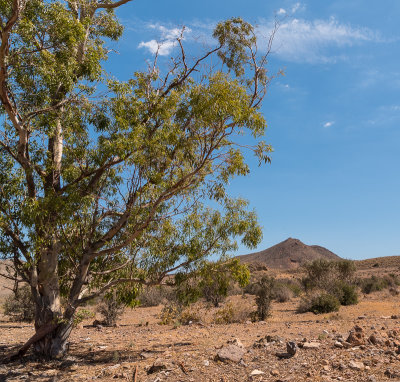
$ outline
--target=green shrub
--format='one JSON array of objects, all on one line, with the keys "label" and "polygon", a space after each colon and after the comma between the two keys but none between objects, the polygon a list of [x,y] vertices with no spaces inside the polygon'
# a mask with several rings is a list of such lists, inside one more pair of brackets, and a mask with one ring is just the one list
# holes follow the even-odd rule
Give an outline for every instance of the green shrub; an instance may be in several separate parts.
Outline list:
[{"label": "green shrub", "polygon": [[257,314],[258,320],[264,320],[270,316],[271,304],[273,297],[273,292],[275,284],[275,279],[264,275],[260,281],[259,280],[258,287],[256,294]]},{"label": "green shrub", "polygon": [[388,283],[386,279],[375,277],[377,276],[371,276],[373,277],[363,279],[359,282],[362,292],[366,294],[369,294],[373,292],[380,291],[388,287]]},{"label": "green shrub", "polygon": [[24,286],[15,290],[13,295],[8,296],[5,301],[3,306],[4,310],[4,315],[11,317],[13,320],[21,322],[32,322],[35,316],[35,306],[32,295],[30,287]]},{"label": "green shrub", "polygon": [[309,291],[313,289],[321,289],[327,291],[328,293],[332,293],[336,286],[337,280],[341,280],[347,283],[353,283],[353,280],[356,269],[354,262],[350,260],[338,260],[340,261],[321,259],[317,259],[310,263],[305,264],[304,268],[306,272],[306,276],[302,279],[302,283],[306,291]]},{"label": "green shrub", "polygon": [[354,285],[347,284],[346,282],[339,282],[336,286],[334,293],[334,294],[338,299],[341,305],[347,306],[350,305],[356,305],[358,302],[358,298],[357,287]]},{"label": "green shrub", "polygon": [[338,311],[340,307],[340,303],[338,299],[333,295],[327,293],[323,293],[313,298],[311,301],[310,311],[316,314],[318,314],[334,312]]},{"label": "green shrub", "polygon": [[338,311],[340,306],[340,303],[336,296],[326,293],[316,293],[318,294],[304,296],[300,301],[297,310],[298,313],[312,312],[316,314],[326,313]]}]

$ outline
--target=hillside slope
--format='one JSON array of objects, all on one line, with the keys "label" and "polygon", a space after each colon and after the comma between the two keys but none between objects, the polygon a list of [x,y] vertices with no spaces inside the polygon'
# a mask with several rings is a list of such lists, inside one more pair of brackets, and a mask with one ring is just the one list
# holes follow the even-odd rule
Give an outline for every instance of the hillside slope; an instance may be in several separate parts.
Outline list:
[{"label": "hillside slope", "polygon": [[310,246],[303,243],[300,240],[292,238],[288,238],[288,239],[265,250],[258,252],[240,256],[237,256],[243,263],[263,265],[270,268],[279,269],[293,269],[297,268],[303,264],[319,258],[324,258],[330,260],[339,260],[340,257],[327,249],[317,245],[312,245]]}]

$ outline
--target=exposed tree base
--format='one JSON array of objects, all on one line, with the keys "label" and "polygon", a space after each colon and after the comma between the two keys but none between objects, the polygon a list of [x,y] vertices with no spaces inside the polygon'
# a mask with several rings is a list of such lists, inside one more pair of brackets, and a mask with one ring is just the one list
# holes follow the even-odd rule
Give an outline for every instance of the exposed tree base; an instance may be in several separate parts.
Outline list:
[{"label": "exposed tree base", "polygon": [[20,348],[17,353],[11,356],[10,357],[10,361],[13,361],[23,356],[29,349],[32,345],[40,341],[46,336],[52,332],[56,329],[58,325],[56,324],[51,324],[53,323],[43,326],[37,330],[35,334]]}]

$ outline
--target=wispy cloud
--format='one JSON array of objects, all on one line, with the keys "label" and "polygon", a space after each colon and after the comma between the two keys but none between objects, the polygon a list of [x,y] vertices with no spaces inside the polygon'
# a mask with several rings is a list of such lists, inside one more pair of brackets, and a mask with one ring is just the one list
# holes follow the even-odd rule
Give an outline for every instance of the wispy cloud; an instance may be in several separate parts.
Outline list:
[{"label": "wispy cloud", "polygon": [[[286,18],[286,15],[296,12],[303,7],[300,3],[295,3],[289,11],[281,8],[277,13],[284,17],[275,36],[273,44],[273,53],[283,60],[294,62],[319,63],[333,62],[345,58],[346,54],[344,48],[368,42],[378,42],[383,41],[379,34],[367,28],[359,27],[341,23],[334,18],[323,20],[308,20],[290,17]],[[152,39],[142,41],[138,44],[138,48],[143,48],[152,54],[158,53],[163,56],[171,54],[174,48],[178,45],[176,39],[181,36],[182,29],[174,25],[158,23],[150,23],[145,25],[145,29],[153,33]],[[188,42],[202,41],[212,45],[212,29],[216,23],[210,22],[192,21],[186,28],[182,38]],[[261,50],[267,48],[269,36],[274,27],[274,21],[269,19],[261,19],[256,27],[256,31],[259,38]]]},{"label": "wispy cloud", "polygon": [[328,128],[332,126],[334,123],[334,121],[327,121],[329,122],[325,122],[323,125],[324,128]]},{"label": "wispy cloud", "polygon": [[[295,18],[282,22],[275,36],[273,47],[276,54],[281,58],[289,61],[314,63],[327,62],[331,62],[337,60],[340,55],[329,54],[328,50],[334,48],[341,48],[372,41],[379,41],[380,39],[376,33],[367,28],[355,27],[341,23],[334,18],[326,20],[316,20],[310,21],[302,19]],[[267,37],[272,29],[272,21],[265,20],[260,23],[258,29],[261,36]]]}]

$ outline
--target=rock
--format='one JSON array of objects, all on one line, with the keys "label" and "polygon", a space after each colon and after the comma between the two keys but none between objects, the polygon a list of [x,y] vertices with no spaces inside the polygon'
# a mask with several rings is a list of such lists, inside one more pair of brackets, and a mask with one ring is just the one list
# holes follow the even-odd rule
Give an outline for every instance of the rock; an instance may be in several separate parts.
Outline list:
[{"label": "rock", "polygon": [[279,371],[276,369],[274,369],[270,371],[270,374],[273,376],[279,376]]},{"label": "rock", "polygon": [[233,345],[237,346],[243,349],[245,348],[241,341],[239,340],[241,339],[236,338],[232,340],[228,340],[227,343]]},{"label": "rock", "polygon": [[365,342],[364,332],[362,328],[358,326],[355,326],[350,332],[348,337],[346,341],[347,342],[357,346],[364,344]]},{"label": "rock", "polygon": [[317,349],[319,348],[321,344],[317,342],[305,342],[302,347],[304,348],[302,349]]},{"label": "rock", "polygon": [[295,342],[290,341],[289,343],[288,341],[286,345],[287,349],[287,353],[288,353],[293,356],[295,355],[297,350],[297,346]]},{"label": "rock", "polygon": [[375,333],[372,333],[368,339],[369,342],[374,345],[380,345],[384,342],[382,338]]},{"label": "rock", "polygon": [[244,349],[236,345],[228,344],[230,345],[225,346],[218,351],[216,357],[216,359],[221,361],[224,362],[233,362],[238,363],[242,360],[243,356],[245,353]]},{"label": "rock", "polygon": [[335,347],[339,348],[343,348],[344,347],[343,343],[342,343],[338,341],[337,340],[334,344]]},{"label": "rock", "polygon": [[204,366],[209,366],[209,364],[210,364],[208,360],[204,360],[203,363]]},{"label": "rock", "polygon": [[265,374],[263,371],[256,369],[254,369],[250,374],[250,376],[255,376]]},{"label": "rock", "polygon": [[400,319],[400,316],[398,315],[393,315],[392,314],[391,319]]},{"label": "rock", "polygon": [[350,361],[349,366],[351,369],[356,370],[364,370],[365,367],[363,363],[362,362]]},{"label": "rock", "polygon": [[281,342],[281,338],[279,336],[275,336],[267,335],[265,337],[258,340],[253,344],[253,348],[262,348],[270,346],[270,344],[278,342]]},{"label": "rock", "polygon": [[162,371],[163,370],[167,370],[172,368],[170,363],[163,359],[159,358],[157,358],[154,362],[152,366],[148,369],[147,374],[151,374]]}]

